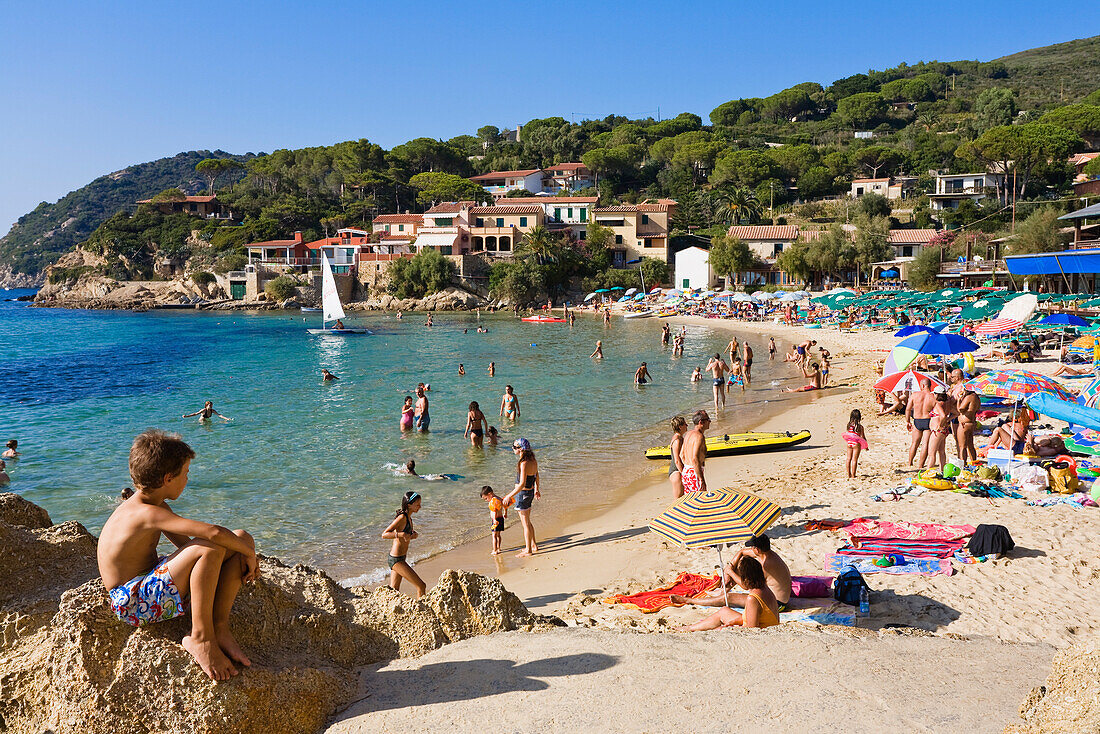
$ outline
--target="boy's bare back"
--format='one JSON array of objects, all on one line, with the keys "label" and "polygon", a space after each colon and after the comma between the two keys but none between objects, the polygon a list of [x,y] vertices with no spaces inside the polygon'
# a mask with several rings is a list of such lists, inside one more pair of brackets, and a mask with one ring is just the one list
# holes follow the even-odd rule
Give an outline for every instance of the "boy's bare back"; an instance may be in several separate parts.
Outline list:
[{"label": "boy's bare back", "polygon": [[100,574],[106,588],[111,589],[153,569],[158,560],[158,546],[162,533],[159,525],[164,513],[174,514],[163,504],[156,508],[143,500],[141,492],[137,492],[117,507],[105,524],[98,542],[97,557]]}]

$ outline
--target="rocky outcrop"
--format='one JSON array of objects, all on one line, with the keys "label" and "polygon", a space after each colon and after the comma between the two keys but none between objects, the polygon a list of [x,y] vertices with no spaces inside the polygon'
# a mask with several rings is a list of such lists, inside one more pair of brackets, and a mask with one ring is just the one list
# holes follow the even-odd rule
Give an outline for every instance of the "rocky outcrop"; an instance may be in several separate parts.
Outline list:
[{"label": "rocky outcrop", "polygon": [[122,623],[110,611],[107,596],[96,574],[95,538],[76,522],[53,525],[44,510],[10,493],[0,496],[0,730],[19,732],[107,732],[129,734],[160,732],[315,732],[356,694],[357,667],[396,657],[419,655],[452,641],[503,630],[546,629],[552,621],[532,614],[496,580],[457,571],[444,571],[437,585],[420,601],[388,589],[342,588],[323,572],[304,566],[288,567],[274,558],[262,558],[262,576],[240,592],[232,617],[235,635],[253,659],[253,666],[228,682],[210,682],[178,643],[189,628],[186,617],[137,630]]},{"label": "rocky outcrop", "polygon": [[13,289],[22,289],[39,288],[44,282],[44,278],[41,274],[37,275],[31,275],[23,273],[15,273],[10,266],[0,264],[0,290]]},{"label": "rocky outcrop", "polygon": [[1051,734],[1067,732],[1100,732],[1100,640],[1092,639],[1072,646],[1055,654],[1052,672],[1045,685],[1033,689],[1018,711],[1024,723],[1012,724],[1005,728],[1005,734]]},{"label": "rocky outcrop", "polygon": [[420,299],[412,298],[400,299],[388,294],[367,300],[345,304],[345,310],[367,311],[372,310],[399,311],[445,311],[468,310],[488,305],[482,298],[461,288],[450,287]]}]

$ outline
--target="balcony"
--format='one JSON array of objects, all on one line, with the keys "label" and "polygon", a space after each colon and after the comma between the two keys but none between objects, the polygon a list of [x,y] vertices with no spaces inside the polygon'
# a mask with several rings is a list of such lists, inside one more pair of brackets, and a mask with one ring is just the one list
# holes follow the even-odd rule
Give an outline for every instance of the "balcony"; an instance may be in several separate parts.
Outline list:
[{"label": "balcony", "polygon": [[945,262],[940,264],[940,273],[943,275],[956,275],[971,274],[992,273],[996,271],[1006,272],[1005,262],[1002,260],[981,260],[979,261],[969,261],[961,263],[957,262]]},{"label": "balcony", "polygon": [[509,236],[516,236],[516,227],[512,226],[501,227],[491,226],[484,226],[480,227],[474,226],[469,229],[470,235],[483,236],[498,236],[502,235]]},{"label": "balcony", "polygon": [[458,225],[451,225],[449,226],[422,226],[418,228],[417,235],[435,234],[448,235],[458,235],[460,232]]}]

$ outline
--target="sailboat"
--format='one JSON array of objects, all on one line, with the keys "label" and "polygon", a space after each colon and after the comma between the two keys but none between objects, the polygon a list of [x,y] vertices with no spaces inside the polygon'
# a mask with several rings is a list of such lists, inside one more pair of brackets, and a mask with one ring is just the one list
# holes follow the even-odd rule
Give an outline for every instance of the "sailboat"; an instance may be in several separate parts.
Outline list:
[{"label": "sailboat", "polygon": [[338,328],[326,326],[330,322],[339,322],[346,317],[340,300],[331,266],[326,254],[322,250],[322,329],[307,329],[309,334],[320,335],[370,334],[369,330],[362,328]]}]

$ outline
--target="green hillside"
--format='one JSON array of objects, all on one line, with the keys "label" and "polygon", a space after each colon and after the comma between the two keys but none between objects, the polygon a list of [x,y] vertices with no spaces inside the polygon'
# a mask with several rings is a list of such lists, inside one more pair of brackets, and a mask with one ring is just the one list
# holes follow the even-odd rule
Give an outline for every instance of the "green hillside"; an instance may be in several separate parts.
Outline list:
[{"label": "green hillside", "polygon": [[176,187],[190,194],[201,193],[205,186],[203,179],[195,170],[195,165],[204,158],[223,157],[248,160],[250,156],[234,156],[222,151],[189,151],[172,157],[139,164],[99,177],[87,185],[68,194],[53,204],[43,202],[32,211],[20,218],[7,235],[0,239],[0,262],[11,265],[16,272],[35,273],[90,236],[94,230],[110,216],[122,209],[132,209],[136,200],[148,198],[167,188]]},{"label": "green hillside", "polygon": [[[343,226],[366,227],[376,214],[422,210],[436,201],[486,196],[468,177],[490,171],[545,167],[565,161],[582,161],[595,175],[601,205],[667,196],[680,202],[675,234],[720,235],[731,222],[756,222],[766,216],[825,225],[851,215],[843,206],[820,201],[845,195],[853,178],[907,175],[916,178],[916,197],[905,202],[903,224],[933,227],[927,197],[932,169],[958,173],[997,164],[1008,167],[1023,202],[1066,201],[1073,173],[1065,162],[1069,154],[1100,145],[1100,36],[1026,51],[992,61],[921,62],[855,74],[829,83],[805,82],[762,98],[736,98],[719,105],[705,117],[688,111],[664,120],[617,117],[571,122],[559,117],[529,120],[515,142],[491,124],[448,140],[418,138],[388,150],[363,139],[248,158],[238,181],[223,181],[217,194],[241,220],[230,227],[218,222],[201,222],[204,259],[225,264],[239,261],[245,243],[287,236],[300,229],[309,239]],[[135,264],[134,275],[146,272],[157,248],[189,257],[188,222],[164,222],[149,213],[130,216],[134,201],[174,186],[193,193],[203,185],[193,166],[209,153],[194,151],[106,176],[52,204],[41,204],[0,241],[0,260],[23,272],[35,272],[81,240],[110,256],[144,250],[149,262]],[[1007,224],[1004,211],[969,205],[940,216],[940,223],[953,228],[975,226],[992,233]],[[886,203],[878,216],[892,214]]]}]

